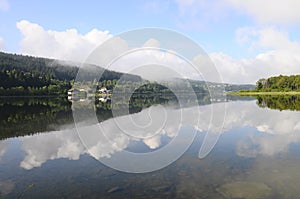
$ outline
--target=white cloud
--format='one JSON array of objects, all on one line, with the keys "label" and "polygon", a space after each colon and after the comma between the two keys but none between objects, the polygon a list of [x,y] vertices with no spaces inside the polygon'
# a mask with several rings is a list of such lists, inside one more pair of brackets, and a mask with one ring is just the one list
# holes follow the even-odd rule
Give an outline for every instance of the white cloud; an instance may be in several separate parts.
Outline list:
[{"label": "white cloud", "polygon": [[[211,53],[209,56],[213,61],[218,69],[222,77],[224,82],[242,83],[255,81],[256,79],[257,78],[251,79],[249,79],[249,74],[247,74],[245,70],[247,68],[238,60],[236,60],[228,55],[227,55],[223,53]],[[248,76],[247,77],[247,78],[244,77]]]},{"label": "white cloud", "polygon": [[[139,50],[125,55],[121,57],[115,62],[110,66],[111,69],[121,71],[127,73],[132,73],[140,76],[146,79],[154,81],[158,81],[158,82],[177,77],[177,78],[189,76],[196,73],[195,69],[190,66],[181,58],[171,53],[167,52],[163,52],[158,49],[145,49]],[[154,42],[150,40],[145,43],[144,46],[149,47],[154,45],[158,47],[159,43]],[[199,78],[199,74],[195,76]]]},{"label": "white cloud", "polygon": [[[79,34],[76,29],[69,29],[61,32],[50,30],[45,30],[42,26],[24,20],[17,23],[17,26],[23,35],[23,38],[21,42],[21,53],[37,56],[46,57],[76,62],[80,62],[85,60],[95,48],[105,41],[106,39],[111,38],[107,31],[102,32],[95,29],[84,35]],[[185,61],[172,53],[168,51],[164,52],[152,49],[136,51],[126,54],[129,49],[127,41],[119,37],[113,37],[115,38],[108,41],[107,45],[97,48],[87,62],[99,65],[100,66],[106,66],[107,63],[103,63],[103,60],[111,60],[117,54],[125,53],[125,55],[119,58],[118,61],[113,64],[110,69],[126,72],[133,72],[133,68],[141,66],[149,63],[153,64],[169,66],[169,70],[163,74],[163,70],[158,73],[150,73],[155,75],[156,80],[160,78],[165,79],[172,76],[171,70],[178,74],[174,76],[180,76],[199,79],[199,76],[193,68],[187,65]],[[137,47],[159,47],[161,42],[154,38],[149,38],[145,43]],[[150,75],[145,70],[141,75]],[[104,52],[112,52],[110,53],[102,53]]]},{"label": "white cloud", "polygon": [[0,9],[1,11],[5,11],[9,10],[10,6],[7,0],[0,0]]},{"label": "white cloud", "polygon": [[275,0],[277,1],[271,0],[263,0],[265,1],[257,0],[223,0],[228,3],[236,9],[245,14],[245,12],[253,17],[260,22],[265,23],[274,23],[278,24],[278,23],[282,24],[291,23],[300,23],[300,1],[296,0]]},{"label": "white cloud", "polygon": [[226,16],[236,12],[240,14],[247,15],[254,19],[260,23],[283,24],[292,24],[300,22],[300,1],[296,0],[276,0],[278,1],[270,0],[263,0],[265,1],[257,0],[213,0],[209,1],[201,0],[175,0],[178,7],[178,20],[186,26],[188,25],[199,26],[210,23],[217,20],[222,20]]},{"label": "white cloud", "polygon": [[152,39],[147,40],[144,44],[143,47],[147,47],[158,48],[160,47],[160,42],[157,40],[152,38]]},{"label": "white cloud", "polygon": [[76,29],[68,29],[62,32],[50,30],[46,30],[41,26],[37,24],[24,20],[17,23],[17,27],[21,32],[23,34],[23,38],[21,42],[21,53],[37,56],[47,57],[65,60],[76,61],[83,61],[89,54],[93,49],[107,39],[111,37],[108,31],[101,31],[94,29],[87,33],[83,35],[78,33]]},{"label": "white cloud", "polygon": [[[236,31],[237,42],[249,46],[249,49],[266,51],[252,58],[242,59],[236,59],[224,53],[211,53],[210,56],[216,67],[222,77],[224,82],[235,83],[255,83],[259,78],[282,74],[286,75],[300,73],[300,43],[290,40],[288,33],[273,27],[258,29],[251,27],[243,27]],[[21,52],[25,54],[74,61],[83,61],[95,47],[111,36],[107,31],[103,32],[95,29],[84,35],[78,33],[76,29],[71,29],[61,32],[50,30],[46,30],[39,25],[24,20],[17,23],[17,26],[24,36],[21,42]],[[148,63],[169,66],[175,71],[183,77],[199,79],[199,74],[194,71],[191,71],[185,62],[174,55],[167,52],[163,52],[151,50],[145,50],[132,53],[122,57],[110,67],[111,69],[126,72],[132,72],[137,67]],[[200,69],[205,76],[206,81],[221,81],[216,79],[216,75],[211,65],[201,64],[206,67]],[[120,38],[115,38],[112,42],[119,48],[105,49],[105,52],[119,50],[122,52],[129,50],[127,42]],[[145,42],[143,47],[159,47],[161,41],[152,38]],[[109,56],[108,54],[102,55],[95,56],[96,64],[100,56]],[[0,50],[4,46],[3,42],[0,38]],[[199,60],[199,56],[196,56],[192,61]],[[168,73],[162,77],[169,77],[171,73]]]},{"label": "white cloud", "polygon": [[[260,78],[283,74],[287,75],[300,73],[300,43],[290,39],[287,31],[285,31],[275,28],[276,25],[283,23],[293,23],[300,22],[300,1],[295,0],[277,1],[265,0],[267,1],[249,0],[242,1],[234,0],[215,0],[211,1],[195,0],[176,0],[179,11],[178,15],[181,20],[188,20],[187,24],[192,23],[202,24],[213,21],[221,17],[223,19],[226,15],[235,10],[246,12],[261,22],[274,24],[274,27],[259,28],[247,27],[239,28],[236,33],[238,43],[248,45],[248,49],[252,52],[261,52],[254,57],[243,59],[237,59],[226,54],[226,52],[215,52],[210,54],[211,59],[213,60],[224,81],[231,83],[254,83]],[[206,77],[208,80],[214,77]]]},{"label": "white cloud", "polygon": [[300,73],[300,43],[290,40],[287,32],[278,30],[272,27],[260,29],[258,29],[251,27],[245,27],[237,30],[237,39],[238,43],[248,45],[250,50],[264,50],[265,52],[259,54],[252,58],[242,59],[235,59],[223,53],[211,53],[210,56],[213,61],[220,72],[225,82],[244,83],[254,83],[260,78],[283,74],[288,75]]},{"label": "white cloud", "polygon": [[296,42],[292,41],[290,41],[289,37],[288,32],[276,29],[275,27],[270,27],[259,29],[257,29],[253,27],[245,27],[237,29],[236,34],[238,43],[242,44],[246,44],[250,45],[251,48],[257,49],[258,48],[280,50],[286,50],[295,51],[293,50],[299,51],[300,49],[300,44]]},{"label": "white cloud", "polygon": [[225,4],[227,3],[222,0],[212,0],[208,1],[204,0],[176,0],[176,2],[178,9],[177,21],[179,26],[183,28],[202,28],[210,23],[223,19],[224,16],[227,15],[226,10],[227,5]]},{"label": "white cloud", "polygon": [[211,58],[215,63],[222,76],[224,82],[235,83],[255,83],[258,79],[267,77],[281,75],[279,74],[285,75],[300,74],[300,56],[295,53],[290,53],[290,51],[282,50],[276,51],[271,51],[264,53],[258,54],[256,57],[247,59],[235,59],[223,53],[214,53],[210,54]]},{"label": "white cloud", "polygon": [[3,38],[0,37],[0,51],[6,50],[5,49],[5,44]]}]

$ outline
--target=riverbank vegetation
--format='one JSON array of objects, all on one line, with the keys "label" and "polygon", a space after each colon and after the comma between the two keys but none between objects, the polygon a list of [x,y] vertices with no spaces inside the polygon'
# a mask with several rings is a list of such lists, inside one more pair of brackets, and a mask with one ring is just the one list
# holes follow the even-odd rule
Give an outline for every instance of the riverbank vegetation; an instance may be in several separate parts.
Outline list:
[{"label": "riverbank vegetation", "polygon": [[241,95],[245,96],[256,95],[300,95],[300,75],[296,75],[286,76],[281,75],[273,77],[272,77],[265,79],[260,79],[256,82],[256,86],[254,89],[250,90],[243,90],[235,92],[229,92],[229,94],[234,95]]}]

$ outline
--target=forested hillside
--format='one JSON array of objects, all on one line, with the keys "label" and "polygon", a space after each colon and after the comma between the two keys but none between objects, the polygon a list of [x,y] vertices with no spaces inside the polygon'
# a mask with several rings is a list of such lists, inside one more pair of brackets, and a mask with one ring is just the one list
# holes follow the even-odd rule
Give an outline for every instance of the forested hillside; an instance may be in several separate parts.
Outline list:
[{"label": "forested hillside", "polygon": [[[71,88],[73,84],[79,69],[79,63],[73,63],[44,58],[11,54],[0,52],[0,96],[13,96],[20,95],[18,96],[37,95],[66,95],[67,90]],[[135,82],[145,81],[144,83],[150,84],[144,92],[170,92],[170,90],[155,84],[155,82],[151,83],[147,80],[143,80],[140,76],[112,71],[106,70],[100,67],[92,65],[87,65],[81,74],[85,80],[89,79],[91,82],[96,80],[88,77],[94,77],[94,75],[103,72],[100,80],[99,87],[104,86],[112,90],[117,81],[121,78],[130,84],[135,85]],[[208,88],[212,91],[223,92],[218,88],[223,88],[227,91],[246,89],[253,88],[252,85],[237,85],[218,83],[207,82],[192,80],[188,80],[188,81],[196,93],[207,93]],[[174,82],[169,82],[172,84],[180,91],[185,91],[185,86],[186,80],[179,79]],[[126,85],[122,90],[125,90]]]},{"label": "forested hillside", "polygon": [[[11,54],[0,52],[0,96],[15,95],[64,95],[67,93],[67,89],[71,88],[72,82],[76,77],[79,68],[78,65],[56,60],[44,58],[38,58],[36,57]],[[123,74],[118,72],[105,70],[100,80],[100,81],[107,80],[115,80],[120,78]],[[140,77],[133,75],[127,75],[129,79],[137,81],[141,80]],[[97,67],[100,71],[105,69]]]},{"label": "forested hillside", "polygon": [[48,79],[67,80],[72,80],[76,76],[78,69],[77,65],[71,66],[70,64],[66,67],[61,61],[61,63],[57,61],[52,59],[40,58],[29,56],[25,56],[21,55],[11,54],[0,52],[0,66],[1,72],[6,71],[11,71],[15,70],[17,73],[22,71],[24,73],[30,73],[34,76],[43,76]]}]

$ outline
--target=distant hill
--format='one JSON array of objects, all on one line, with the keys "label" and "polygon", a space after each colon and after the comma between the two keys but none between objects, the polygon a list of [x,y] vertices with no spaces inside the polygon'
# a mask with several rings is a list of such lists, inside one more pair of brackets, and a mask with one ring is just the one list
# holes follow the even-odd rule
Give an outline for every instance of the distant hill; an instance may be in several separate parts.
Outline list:
[{"label": "distant hill", "polygon": [[251,84],[225,84],[225,90],[228,91],[235,91],[246,90],[250,90],[255,88],[255,85]]}]

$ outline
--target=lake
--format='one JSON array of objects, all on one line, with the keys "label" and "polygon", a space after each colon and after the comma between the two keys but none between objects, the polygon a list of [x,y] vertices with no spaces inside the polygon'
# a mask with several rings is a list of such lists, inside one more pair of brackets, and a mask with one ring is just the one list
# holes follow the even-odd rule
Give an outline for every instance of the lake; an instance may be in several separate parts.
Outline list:
[{"label": "lake", "polygon": [[[130,106],[124,106],[120,103],[116,103],[117,107],[112,112],[110,99],[101,99],[95,104],[84,101],[71,102],[63,98],[0,98],[0,133],[0,198],[215,198],[245,198],[249,199],[262,198],[298,198],[300,194],[299,184],[300,180],[300,100],[298,96],[265,96],[254,98],[227,97],[220,99],[212,99],[202,96],[197,103],[187,100],[183,106],[171,97],[153,96],[149,98],[137,98],[132,100]],[[174,146],[158,159],[149,159],[131,164],[126,154],[151,154],[161,151],[170,145]],[[93,133],[93,128],[98,125],[102,127],[101,133]],[[163,162],[172,156],[172,162]],[[141,125],[145,131],[138,130]],[[131,119],[136,125],[130,124]],[[142,172],[148,169],[152,172]],[[133,170],[138,172],[123,172]]]}]

